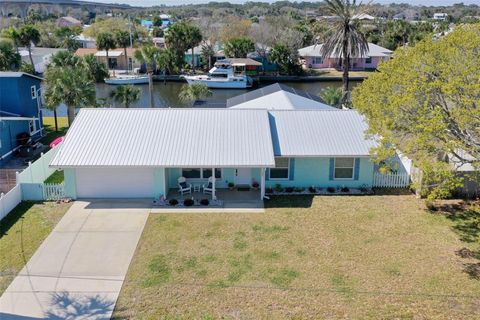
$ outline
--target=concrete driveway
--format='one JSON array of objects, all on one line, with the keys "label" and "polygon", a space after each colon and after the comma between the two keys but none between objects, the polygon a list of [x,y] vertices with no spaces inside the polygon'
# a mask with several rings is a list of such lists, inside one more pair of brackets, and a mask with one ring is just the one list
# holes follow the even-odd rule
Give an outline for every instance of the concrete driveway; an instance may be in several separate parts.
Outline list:
[{"label": "concrete driveway", "polygon": [[150,211],[149,207],[150,203],[146,201],[123,201],[76,201],[69,210],[7,289],[0,299],[0,319],[106,319],[110,318],[130,263]]}]

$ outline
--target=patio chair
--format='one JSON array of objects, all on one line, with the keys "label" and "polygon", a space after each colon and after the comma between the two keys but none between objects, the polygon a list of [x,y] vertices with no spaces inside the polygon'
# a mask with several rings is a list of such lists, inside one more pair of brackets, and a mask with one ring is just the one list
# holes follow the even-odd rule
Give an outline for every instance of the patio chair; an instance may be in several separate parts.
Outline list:
[{"label": "patio chair", "polygon": [[208,179],[208,183],[204,184],[203,185],[203,193],[206,194],[212,194],[213,190],[213,177],[209,177]]},{"label": "patio chair", "polygon": [[186,183],[186,179],[185,177],[181,177],[176,181],[178,181],[179,193],[181,193],[182,197],[185,194],[192,193],[192,185]]}]

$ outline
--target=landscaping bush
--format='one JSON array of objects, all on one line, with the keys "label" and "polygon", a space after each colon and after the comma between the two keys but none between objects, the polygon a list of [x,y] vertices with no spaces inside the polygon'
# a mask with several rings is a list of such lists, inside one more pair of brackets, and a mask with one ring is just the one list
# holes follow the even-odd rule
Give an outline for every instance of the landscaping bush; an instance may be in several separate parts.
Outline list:
[{"label": "landscaping bush", "polygon": [[209,204],[209,200],[207,199],[201,199],[200,202],[200,204],[204,206],[208,206]]},{"label": "landscaping bush", "polygon": [[360,186],[359,190],[363,193],[367,193],[369,190],[368,186],[364,184]]},{"label": "landscaping bush", "polygon": [[301,187],[297,187],[293,190],[298,193],[304,192],[305,188]]},{"label": "landscaping bush", "polygon": [[284,191],[284,189],[280,184],[276,184],[275,187],[275,191],[280,193]]},{"label": "landscaping bush", "polygon": [[176,206],[178,204],[178,200],[176,199],[171,199],[170,198],[169,203],[171,206]]},{"label": "landscaping bush", "polygon": [[327,192],[331,193],[335,193],[335,188],[331,187],[328,187],[327,190]]},{"label": "landscaping bush", "polygon": [[347,187],[345,186],[341,188],[341,192],[342,192],[346,193],[350,191],[351,190]]},{"label": "landscaping bush", "polygon": [[195,205],[194,204],[194,200],[190,199],[185,199],[183,204],[185,205],[183,206],[187,206],[187,207]]},{"label": "landscaping bush", "polygon": [[265,190],[265,194],[266,193],[270,194],[273,193],[273,189],[271,188],[266,188]]},{"label": "landscaping bush", "polygon": [[290,193],[291,193],[295,190],[294,189],[293,187],[286,187],[285,190],[285,192]]},{"label": "landscaping bush", "polygon": [[317,190],[314,186],[310,186],[312,187],[309,187],[309,192],[312,193],[316,193],[317,191]]}]

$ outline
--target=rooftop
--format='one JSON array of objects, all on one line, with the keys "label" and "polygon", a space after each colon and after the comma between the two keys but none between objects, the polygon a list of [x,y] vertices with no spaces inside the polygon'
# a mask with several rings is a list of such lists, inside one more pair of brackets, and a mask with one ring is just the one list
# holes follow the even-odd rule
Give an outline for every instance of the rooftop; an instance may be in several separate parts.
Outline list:
[{"label": "rooftop", "polygon": [[[368,52],[365,57],[389,57],[394,52],[390,50],[372,43],[368,43]],[[302,48],[298,50],[300,56],[304,57],[315,56],[321,56],[321,49],[324,44],[317,44],[319,45],[314,45]],[[329,58],[338,58],[339,54],[335,51]],[[359,57],[354,57],[357,58]]]}]

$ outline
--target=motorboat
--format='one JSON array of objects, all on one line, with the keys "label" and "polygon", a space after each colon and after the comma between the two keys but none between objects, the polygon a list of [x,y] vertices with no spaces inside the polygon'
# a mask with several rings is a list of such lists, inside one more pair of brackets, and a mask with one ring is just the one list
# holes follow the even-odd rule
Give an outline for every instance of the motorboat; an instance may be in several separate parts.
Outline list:
[{"label": "motorboat", "polygon": [[112,85],[119,85],[138,84],[148,84],[149,80],[148,75],[116,75],[118,76],[104,79],[105,83]]},{"label": "motorboat", "polygon": [[215,63],[214,67],[210,70],[208,74],[204,75],[181,75],[189,84],[197,83],[201,83],[206,84],[210,88],[240,89],[248,88],[252,86],[253,82],[252,78],[244,74],[240,73],[236,73],[234,68],[228,60],[220,60]]}]

